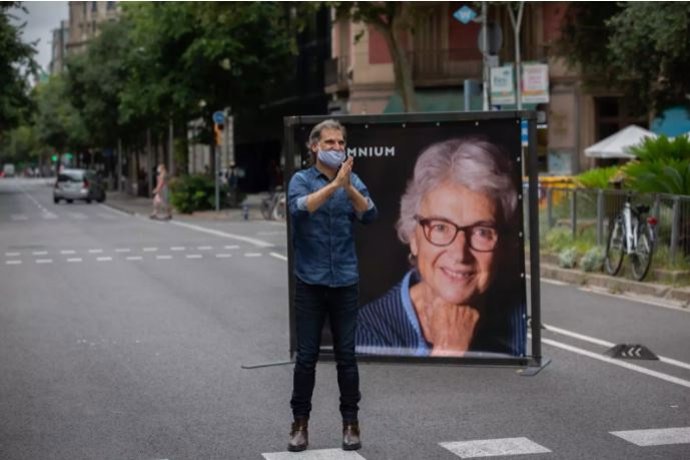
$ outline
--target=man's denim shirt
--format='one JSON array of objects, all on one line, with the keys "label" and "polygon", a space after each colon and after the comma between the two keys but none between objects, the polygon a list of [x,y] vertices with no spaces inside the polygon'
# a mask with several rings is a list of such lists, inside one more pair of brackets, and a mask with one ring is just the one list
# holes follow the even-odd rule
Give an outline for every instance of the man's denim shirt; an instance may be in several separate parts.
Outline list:
[{"label": "man's denim shirt", "polygon": [[359,282],[358,267],[353,234],[355,220],[367,224],[377,217],[377,211],[365,185],[356,174],[351,173],[351,183],[367,200],[369,204],[368,209],[363,213],[357,213],[344,188],[340,188],[319,208],[311,214],[307,211],[306,196],[326,186],[331,181],[314,166],[310,168],[299,171],[292,177],[288,189],[288,204],[291,217],[295,275],[305,283],[333,287],[349,286]]}]

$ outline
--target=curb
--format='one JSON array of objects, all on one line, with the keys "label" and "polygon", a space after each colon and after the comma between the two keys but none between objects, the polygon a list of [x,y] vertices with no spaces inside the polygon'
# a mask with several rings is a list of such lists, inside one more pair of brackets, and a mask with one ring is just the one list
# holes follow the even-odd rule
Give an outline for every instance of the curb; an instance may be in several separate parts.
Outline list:
[{"label": "curb", "polygon": [[[540,260],[540,276],[578,286],[591,286],[601,289],[605,289],[614,294],[625,293],[668,300],[681,304],[679,308],[686,309],[690,308],[690,287],[676,287],[654,283],[636,281],[622,277],[614,277],[598,273],[589,273],[574,269],[565,269]],[[529,274],[530,264],[526,261],[526,269]]]}]

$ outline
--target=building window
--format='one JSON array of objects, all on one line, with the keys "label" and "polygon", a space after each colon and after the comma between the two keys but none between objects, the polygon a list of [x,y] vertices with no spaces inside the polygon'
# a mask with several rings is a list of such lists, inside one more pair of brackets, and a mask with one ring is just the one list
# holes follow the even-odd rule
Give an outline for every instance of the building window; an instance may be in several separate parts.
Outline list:
[{"label": "building window", "polygon": [[624,99],[616,97],[599,97],[595,99],[596,121],[596,130],[595,134],[597,142],[611,135],[632,124],[647,128],[648,123],[645,117],[634,114],[627,105]]},{"label": "building window", "polygon": [[98,2],[96,1],[92,1],[92,6],[91,11],[93,12],[97,12],[98,10]]},{"label": "building window", "polygon": [[111,10],[115,9],[115,1],[107,1],[106,4],[106,8],[107,10]]}]

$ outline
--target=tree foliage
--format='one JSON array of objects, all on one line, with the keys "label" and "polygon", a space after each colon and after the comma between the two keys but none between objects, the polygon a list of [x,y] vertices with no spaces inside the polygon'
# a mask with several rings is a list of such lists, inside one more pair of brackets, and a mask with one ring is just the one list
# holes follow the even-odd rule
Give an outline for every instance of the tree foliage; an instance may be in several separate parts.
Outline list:
[{"label": "tree foliage", "polygon": [[35,122],[40,141],[52,147],[57,151],[61,153],[68,149],[80,152],[89,146],[89,136],[80,112],[71,104],[67,90],[67,83],[61,75],[51,77],[48,81],[37,86],[35,90],[35,97],[37,108],[37,112],[35,116]]},{"label": "tree foliage", "polygon": [[690,4],[686,2],[575,2],[570,5],[560,44],[561,51],[571,64],[578,66],[589,85],[605,85],[621,90],[633,106],[637,106],[641,113],[650,110],[660,111],[670,105],[681,104],[690,105]]},{"label": "tree foliage", "polygon": [[26,113],[31,101],[28,95],[28,76],[37,72],[37,65],[32,57],[36,52],[32,44],[24,43],[21,38],[21,32],[24,26],[14,26],[11,22],[10,10],[19,4],[16,2],[1,2],[0,7],[0,134],[18,124],[21,119]]}]

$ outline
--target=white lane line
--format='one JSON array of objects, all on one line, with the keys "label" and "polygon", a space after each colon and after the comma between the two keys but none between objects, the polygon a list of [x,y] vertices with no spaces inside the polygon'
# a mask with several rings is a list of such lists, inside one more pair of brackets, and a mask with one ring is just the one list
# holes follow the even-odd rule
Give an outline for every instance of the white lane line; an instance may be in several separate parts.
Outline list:
[{"label": "white lane line", "polygon": [[580,291],[629,301],[672,309],[678,311],[689,313],[689,309],[682,307],[683,303],[679,301],[663,300],[648,298],[637,295],[615,294],[607,291],[606,289],[593,286],[584,286],[579,288]]},{"label": "white lane line", "polygon": [[43,219],[56,219],[59,217],[55,214],[50,212],[43,212],[42,215]]},{"label": "white lane line", "polygon": [[130,261],[139,260],[143,260],[143,257],[141,256],[128,256],[127,255],[126,260],[132,260]]},{"label": "white lane line", "polygon": [[223,247],[225,248],[224,249],[232,250],[235,249],[239,249],[239,246],[237,245],[227,245]]},{"label": "white lane line", "polygon": [[188,259],[201,259],[203,256],[200,254],[187,254],[186,257]]},{"label": "white lane line", "polygon": [[367,460],[355,451],[344,451],[341,449],[321,449],[319,450],[309,450],[297,453],[287,452],[262,453],[263,458],[266,460]]},{"label": "white lane line", "polygon": [[46,251],[33,251],[32,254],[35,255],[46,255],[49,253]]},{"label": "white lane line", "polygon": [[652,446],[678,444],[690,444],[690,427],[678,427],[676,428],[652,429],[648,429],[621,431],[610,432],[610,434],[621,438],[629,442],[638,446]]},{"label": "white lane line", "polygon": [[186,250],[186,247],[182,246],[174,246],[169,248],[171,249],[169,250],[176,251],[182,251]]},{"label": "white lane line", "polygon": [[256,233],[257,235],[266,236],[283,235],[287,232],[283,231],[260,231]]},{"label": "white lane line", "polygon": [[7,264],[5,265],[18,265],[22,263],[22,261],[20,260],[8,260],[4,262]]},{"label": "white lane line", "polygon": [[212,246],[198,246],[197,249],[200,250],[212,250]]},{"label": "white lane line", "polygon": [[289,260],[287,258],[287,257],[278,253],[272,252],[271,252],[268,254],[275,258],[285,261]]},{"label": "white lane line", "polygon": [[256,257],[260,257],[263,255],[260,253],[245,253],[244,256],[250,258]]},{"label": "white lane line", "polygon": [[236,240],[246,242],[262,248],[273,247],[273,244],[265,241],[240,235],[232,234],[195,225],[174,220],[169,222],[174,225],[217,236]]},{"label": "white lane line", "polygon": [[60,254],[65,255],[71,255],[76,253],[76,251],[74,250],[62,250],[61,249]]},{"label": "white lane line", "polygon": [[18,252],[6,252],[5,255],[7,257],[16,257],[20,256],[20,253]]},{"label": "white lane line", "polygon": [[224,253],[220,253],[215,255],[216,258],[229,258],[233,255],[225,253]]},{"label": "white lane line", "polygon": [[91,254],[98,254],[103,253],[103,250],[101,249],[91,249],[87,251]]},{"label": "white lane line", "polygon": [[672,383],[689,388],[690,388],[690,381],[682,379],[676,377],[622,361],[562,343],[549,339],[542,338],[542,343],[544,343],[561,349],[585,356],[611,364],[644,374]]},{"label": "white lane line", "polygon": [[439,443],[440,446],[448,450],[461,458],[471,458],[516,455],[547,453],[552,451],[524,437],[477,440],[454,442],[447,442]]},{"label": "white lane line", "polygon": [[38,264],[48,264],[53,262],[53,260],[51,259],[37,259],[34,261]]},{"label": "white lane line", "polygon": [[158,251],[158,248],[156,247],[145,247],[144,249],[143,247],[143,252],[154,252]]},{"label": "white lane line", "polygon": [[73,262],[71,263],[78,262],[82,262],[82,258],[69,258],[68,257],[67,262]]},{"label": "white lane line", "polygon": [[172,259],[172,256],[170,255],[157,255],[156,258],[158,260],[168,260]]},{"label": "white lane line", "polygon": [[[549,331],[567,336],[608,348],[615,346],[617,344],[571,331],[545,324],[543,324],[544,328]],[[690,363],[686,363],[681,361],[666,357],[657,355],[660,361],[670,365],[672,365],[690,370]]]},{"label": "white lane line", "polygon": [[104,257],[97,257],[97,261],[112,261],[113,259],[112,257],[108,256]]},{"label": "white lane line", "polygon": [[115,251],[117,253],[127,253],[131,252],[131,249],[127,248],[116,248]]}]

